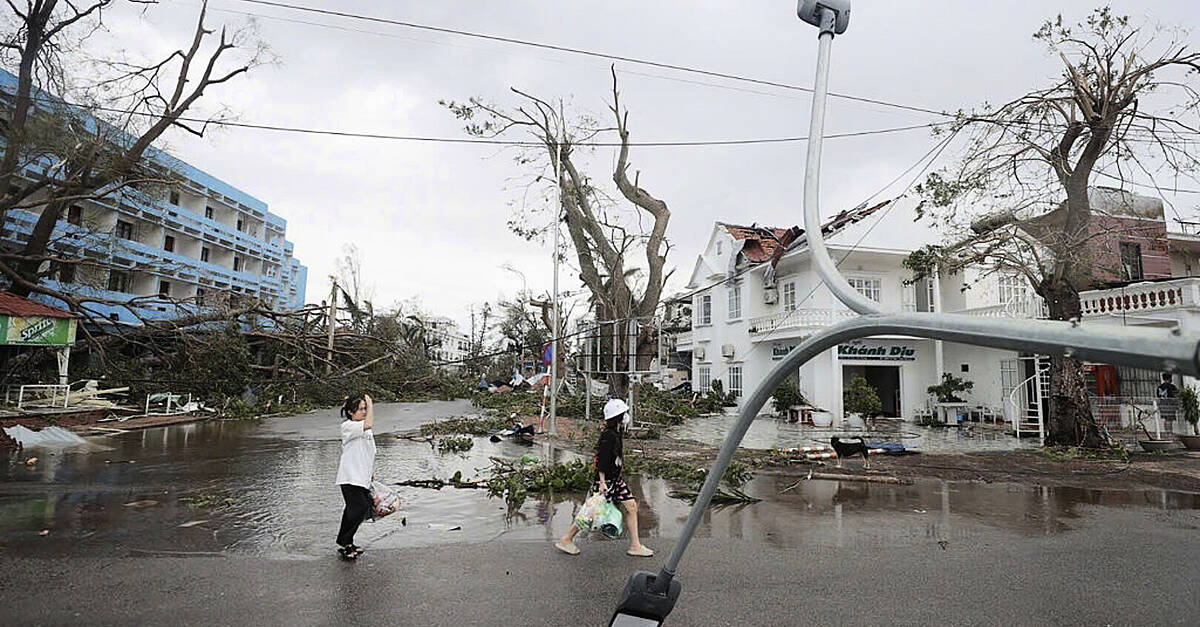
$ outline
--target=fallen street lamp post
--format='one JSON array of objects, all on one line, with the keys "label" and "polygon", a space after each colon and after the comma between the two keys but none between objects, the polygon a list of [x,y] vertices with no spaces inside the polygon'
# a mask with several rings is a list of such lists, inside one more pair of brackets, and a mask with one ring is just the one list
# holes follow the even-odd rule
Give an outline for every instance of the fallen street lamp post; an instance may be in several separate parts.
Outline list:
[{"label": "fallen street lamp post", "polygon": [[708,474],[677,542],[658,574],[639,570],[630,577],[609,625],[614,626],[660,625],[671,612],[683,588],[676,576],[678,566],[737,448],[756,415],[779,384],[806,361],[848,340],[890,333],[1003,349],[1026,351],[1200,376],[1200,334],[1172,330],[1119,327],[1099,331],[1086,329],[1075,322],[1040,320],[995,320],[960,314],[912,313],[879,313],[878,305],[862,296],[839,274],[822,238],[817,207],[820,155],[830,47],[834,33],[841,34],[848,27],[849,0],[799,0],[798,16],[819,28],[819,48],[805,180],[805,225],[809,248],[819,275],[836,297],[861,315],[808,337],[774,367],[745,400]]},{"label": "fallen street lamp post", "polygon": [[1180,333],[1166,330],[1123,327],[1099,332],[1066,322],[1041,320],[1001,321],[982,319],[964,314],[873,314],[846,321],[806,339],[774,368],[746,399],[711,468],[680,536],[659,573],[637,572],[630,578],[617,611],[648,618],[643,609],[666,608],[656,616],[660,622],[669,612],[681,586],[675,575],[679,563],[743,437],[757,414],[778,385],[792,372],[817,355],[848,340],[890,333],[1006,349],[1016,349],[1200,376],[1200,335]]}]

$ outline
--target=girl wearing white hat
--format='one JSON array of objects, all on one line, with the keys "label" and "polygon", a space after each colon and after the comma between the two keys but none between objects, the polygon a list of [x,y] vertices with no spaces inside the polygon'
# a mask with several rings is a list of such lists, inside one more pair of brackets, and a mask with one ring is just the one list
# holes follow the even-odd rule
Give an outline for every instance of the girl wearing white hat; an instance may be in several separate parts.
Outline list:
[{"label": "girl wearing white hat", "polygon": [[[628,405],[620,399],[611,399],[606,404],[603,411],[605,423],[599,439],[594,459],[595,473],[591,492],[604,494],[606,499],[622,507],[630,541],[629,555],[648,557],[653,555],[653,551],[640,542],[637,517],[637,503],[625,481],[621,478],[623,445],[620,425],[628,420]],[[572,556],[581,552],[573,540],[578,531],[577,525],[571,525],[569,531],[554,545],[560,550]]]}]

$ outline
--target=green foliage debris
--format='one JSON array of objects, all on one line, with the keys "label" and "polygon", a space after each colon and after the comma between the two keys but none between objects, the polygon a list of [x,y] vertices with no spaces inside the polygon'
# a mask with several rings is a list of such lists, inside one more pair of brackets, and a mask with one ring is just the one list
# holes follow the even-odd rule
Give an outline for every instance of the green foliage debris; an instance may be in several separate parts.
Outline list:
[{"label": "green foliage debris", "polygon": [[474,440],[471,436],[450,436],[444,437],[438,440],[436,446],[439,453],[451,453],[464,452],[470,450],[474,444]]},{"label": "green foliage debris", "polygon": [[528,463],[521,460],[509,462],[493,458],[493,463],[487,483],[489,496],[502,497],[510,507],[518,507],[530,493],[544,493],[558,491],[584,491],[590,489],[592,476],[592,466],[580,459],[562,464],[543,462]]}]

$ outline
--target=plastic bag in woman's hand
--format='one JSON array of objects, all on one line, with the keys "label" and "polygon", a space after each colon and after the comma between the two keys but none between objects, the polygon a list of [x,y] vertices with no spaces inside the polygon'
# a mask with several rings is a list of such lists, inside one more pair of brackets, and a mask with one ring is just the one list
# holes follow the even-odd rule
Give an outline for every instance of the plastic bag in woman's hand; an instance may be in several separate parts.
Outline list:
[{"label": "plastic bag in woman's hand", "polygon": [[585,531],[591,529],[593,522],[596,518],[604,509],[606,501],[603,494],[598,492],[589,496],[585,501],[581,507],[575,518],[574,524],[581,530]]},{"label": "plastic bag in woman's hand", "polygon": [[601,511],[592,522],[592,528],[600,531],[608,538],[612,539],[620,537],[623,531],[623,517],[617,506],[610,502],[605,501],[604,506]]},{"label": "plastic bag in woman's hand", "polygon": [[373,481],[370,489],[373,505],[371,519],[377,519],[382,518],[396,512],[400,506],[400,499],[398,495],[390,490],[383,484],[377,481]]}]

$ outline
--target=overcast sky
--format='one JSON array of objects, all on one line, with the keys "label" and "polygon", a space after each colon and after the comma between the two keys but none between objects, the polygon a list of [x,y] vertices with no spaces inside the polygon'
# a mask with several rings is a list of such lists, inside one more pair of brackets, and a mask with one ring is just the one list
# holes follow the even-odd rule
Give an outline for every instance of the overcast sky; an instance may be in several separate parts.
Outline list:
[{"label": "overcast sky", "polygon": [[[464,321],[467,305],[496,299],[522,288],[522,278],[502,266],[520,268],[531,290],[551,288],[550,246],[526,242],[507,230],[511,202],[522,200],[521,169],[507,152],[487,147],[303,135],[228,128],[201,138],[170,134],[166,149],[263,201],[286,220],[297,258],[309,267],[308,300],[320,301],[342,245],[353,241],[364,253],[366,280],[375,287],[377,306],[417,297],[428,310]],[[213,89],[209,102],[227,105],[245,122],[403,135],[464,137],[461,126],[437,101],[478,96],[503,104],[513,103],[512,86],[607,120],[610,91],[609,61],[600,59],[224,0],[212,0],[210,23],[244,24],[243,12],[256,13],[260,34],[280,61]],[[543,2],[296,0],[298,4],[537,41],[810,87],[816,58],[816,29],[797,20],[793,0]],[[1060,64],[1029,37],[1043,20],[1060,12],[1074,22],[1096,2],[854,0],[850,30],[834,41],[830,90],[944,111],[1001,101],[1053,80]],[[672,289],[681,289],[715,220],[783,226],[800,223],[804,143],[730,147],[632,148],[631,161],[643,187],[670,205]],[[801,136],[808,132],[808,94],[617,62],[622,95],[634,141],[714,140]],[[824,215],[857,205],[910,167],[939,141],[923,129],[901,133],[826,140],[821,195]],[[168,0],[144,13],[114,12],[105,17],[113,36],[134,52],[163,51],[187,41],[200,5],[192,0]],[[844,100],[830,100],[827,134],[935,122],[936,116]],[[1197,30],[1200,6],[1195,0],[1165,0],[1157,2],[1112,2],[1115,10]],[[897,210],[863,244],[893,246],[912,243],[911,216]],[[594,179],[609,181],[613,150],[601,147],[591,161]],[[1182,212],[1193,215],[1200,196],[1179,194],[1174,203]],[[562,274],[563,289],[578,288],[571,269]],[[883,195],[902,192],[907,177]]]}]

